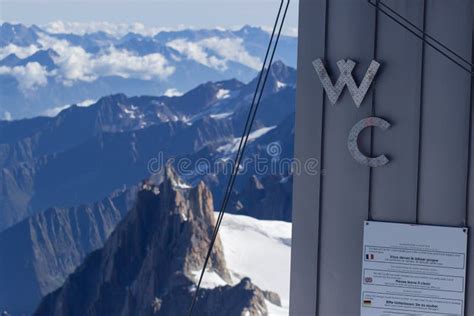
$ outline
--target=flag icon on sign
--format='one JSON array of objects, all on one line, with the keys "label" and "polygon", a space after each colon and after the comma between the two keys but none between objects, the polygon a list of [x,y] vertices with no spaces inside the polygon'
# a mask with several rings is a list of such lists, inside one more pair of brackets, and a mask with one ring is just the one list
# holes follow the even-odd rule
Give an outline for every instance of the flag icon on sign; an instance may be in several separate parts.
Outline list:
[{"label": "flag icon on sign", "polygon": [[374,260],[374,254],[366,254],[366,260]]},{"label": "flag icon on sign", "polygon": [[363,301],[363,305],[366,306],[371,306],[372,304],[372,300],[368,299],[364,299]]}]

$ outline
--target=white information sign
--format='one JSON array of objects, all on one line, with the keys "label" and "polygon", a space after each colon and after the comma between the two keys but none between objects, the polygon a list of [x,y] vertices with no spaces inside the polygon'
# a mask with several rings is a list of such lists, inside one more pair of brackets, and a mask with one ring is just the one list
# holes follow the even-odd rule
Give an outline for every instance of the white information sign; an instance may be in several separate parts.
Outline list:
[{"label": "white information sign", "polygon": [[468,232],[467,228],[442,227],[434,226],[390,223],[365,221],[362,270],[361,316],[388,316],[397,315],[424,316],[428,315],[463,316],[464,312],[466,265]]}]

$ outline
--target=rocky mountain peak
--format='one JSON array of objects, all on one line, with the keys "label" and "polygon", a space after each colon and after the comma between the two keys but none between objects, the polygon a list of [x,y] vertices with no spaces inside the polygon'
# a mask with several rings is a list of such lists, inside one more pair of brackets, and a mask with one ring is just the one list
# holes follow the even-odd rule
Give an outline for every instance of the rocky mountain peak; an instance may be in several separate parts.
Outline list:
[{"label": "rocky mountain peak", "polygon": [[[45,297],[35,315],[178,315],[185,312],[191,300],[197,272],[202,268],[211,236],[215,219],[211,193],[202,182],[195,187],[187,186],[169,165],[164,172],[164,181],[158,186],[145,182],[138,194],[135,206],[117,227],[103,248],[89,255],[81,266],[69,277],[61,288]],[[208,265],[208,271],[215,273],[225,281],[230,282],[230,275],[227,269],[220,240],[217,240]],[[207,300],[210,295],[218,295],[213,290],[205,289],[203,300]],[[252,295],[241,298],[246,304],[255,299]],[[219,289],[218,292],[227,291],[234,287],[227,289]]]},{"label": "rocky mountain peak", "polygon": [[[282,61],[278,60],[273,62],[270,68],[264,92],[264,96],[265,95],[276,93],[285,88],[289,87],[294,88],[296,85],[296,70],[286,65]],[[258,75],[245,88],[245,93],[253,93],[257,84],[258,80]]]},{"label": "rocky mountain peak", "polygon": [[234,79],[216,82],[208,82],[200,85],[184,94],[181,98],[181,102],[179,104],[175,104],[174,107],[178,112],[188,115],[193,115],[202,112],[221,101],[230,98],[232,92],[242,89],[245,85],[241,82]]},{"label": "rocky mountain peak", "polygon": [[36,62],[43,66],[49,71],[50,71],[57,68],[54,59],[60,56],[59,55],[58,53],[52,49],[48,49],[46,50],[40,50],[35,53],[27,58],[26,58],[18,65],[25,65],[30,62]]},{"label": "rocky mountain peak", "polygon": [[55,64],[54,59],[60,56],[52,49],[47,49],[45,50],[39,50],[27,57],[23,59],[19,57],[14,53],[10,54],[0,61],[0,66],[14,67],[17,66],[25,66],[29,63],[33,63],[35,62],[46,68],[46,70],[50,71],[57,68]]},{"label": "rocky mountain peak", "polygon": [[128,101],[128,97],[124,94],[122,93],[119,93],[115,94],[103,97],[99,99],[97,103],[100,104],[110,104],[125,103]]},{"label": "rocky mountain peak", "polygon": [[276,305],[280,305],[280,300],[278,295],[272,292],[262,290],[253,284],[249,278],[243,278],[239,283],[234,286],[225,286],[216,288],[212,290],[206,290],[202,291],[195,307],[196,315],[211,316],[217,315],[236,316],[259,315],[267,315],[268,312],[265,300],[269,301]]},{"label": "rocky mountain peak", "polygon": [[22,60],[14,53],[10,53],[10,54],[0,61],[0,65],[3,66],[9,66],[11,67],[16,65]]},{"label": "rocky mountain peak", "polygon": [[[146,191],[154,193],[157,198],[161,196],[159,210],[162,211],[166,210],[164,220],[171,221],[169,227],[180,227],[179,232],[173,232],[186,247],[182,249],[178,257],[183,259],[178,264],[183,267],[184,272],[190,279],[194,278],[195,272],[200,270],[203,265],[214,227],[215,222],[213,200],[211,192],[203,182],[199,182],[195,187],[192,187],[183,180],[170,164],[165,167],[163,183],[157,188],[153,185]],[[228,271],[227,271],[221,243],[219,238],[215,244],[211,258],[208,265],[208,269],[215,272],[224,280],[230,281],[230,276]]]},{"label": "rocky mountain peak", "polygon": [[293,69],[284,64],[281,60],[277,60],[270,67],[269,80],[273,89],[277,91],[285,87],[294,87],[296,83],[296,70]]},{"label": "rocky mountain peak", "polygon": [[20,46],[27,46],[34,43],[38,38],[36,32],[32,29],[25,26],[21,24],[14,24],[6,22],[0,25],[0,47],[5,46],[11,43]]}]

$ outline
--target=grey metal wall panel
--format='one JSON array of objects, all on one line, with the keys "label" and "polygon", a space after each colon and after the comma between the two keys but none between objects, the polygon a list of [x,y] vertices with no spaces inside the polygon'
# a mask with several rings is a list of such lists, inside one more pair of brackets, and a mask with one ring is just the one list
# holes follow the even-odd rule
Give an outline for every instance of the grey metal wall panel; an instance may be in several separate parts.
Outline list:
[{"label": "grey metal wall panel", "polygon": [[[354,315],[358,312],[353,308],[359,306],[361,261],[363,230],[362,222],[367,218],[368,200],[369,169],[357,163],[350,155],[347,148],[347,138],[350,130],[357,121],[371,115],[372,96],[369,92],[360,108],[356,107],[349,93],[345,90],[336,105],[330,105],[327,101],[324,121],[323,166],[325,173],[322,180],[321,207],[321,217],[322,221],[320,239],[319,278],[318,315]],[[328,18],[326,67],[334,79],[340,74],[335,63],[341,59],[351,58],[358,63],[353,73],[356,80],[360,82],[372,60],[374,47],[375,13],[363,0],[332,0],[328,2],[327,18]],[[361,145],[363,150],[368,151],[370,137],[362,137]],[[345,304],[340,304],[343,297]]]},{"label": "grey metal wall panel", "polygon": [[[320,157],[325,175],[321,178],[302,174],[295,177],[290,315],[350,316],[359,314],[363,221],[371,216],[375,220],[448,225],[470,225],[471,231],[468,270],[466,315],[474,315],[474,211],[474,157],[469,155],[469,146],[474,134],[470,128],[474,115],[470,116],[473,80],[470,75],[425,44],[422,55],[422,42],[404,29],[379,13],[364,0],[300,0],[300,19],[297,110],[296,157],[303,160],[309,157]],[[474,29],[471,0],[382,0],[418,26],[425,24],[426,31],[471,61]],[[334,83],[339,73],[335,63],[340,59],[350,58],[358,63],[353,74],[359,84],[372,58],[380,61],[382,65],[375,81],[360,108],[356,108],[347,90],[344,90],[338,102],[334,106],[323,96],[321,85],[311,65],[312,60],[322,57]],[[361,134],[360,145],[362,151],[376,155],[386,154],[392,159],[388,165],[371,170],[355,162],[349,154],[346,145],[349,131],[356,122],[373,114],[386,119],[393,125],[387,132],[368,129]],[[324,36],[324,21],[327,28]]]},{"label": "grey metal wall panel", "polygon": [[[461,225],[465,224],[466,193],[465,186],[467,174],[467,149],[469,125],[470,92],[470,75],[431,48],[426,47],[425,56],[423,101],[424,105],[422,121],[421,148],[420,156],[419,219],[420,223],[447,225]],[[472,27],[471,6],[470,1],[451,0],[449,4],[438,0],[428,0],[426,10],[426,31],[465,58],[470,60],[471,56],[472,37],[470,31]]]},{"label": "grey metal wall panel", "polygon": [[[384,167],[372,169],[371,190],[371,215],[373,220],[401,222],[416,222],[416,203],[418,163],[418,144],[422,64],[422,42],[383,14],[379,13],[377,31],[376,60],[382,64],[373,88],[375,92],[375,98],[374,107],[376,116],[386,119],[392,124],[392,128],[384,132],[377,130],[373,131],[372,147],[374,155],[386,154],[392,161]],[[408,1],[392,0],[385,3],[421,28],[423,27],[423,18],[424,0]]]},{"label": "grey metal wall panel", "polygon": [[[471,76],[471,107],[470,124],[469,155],[467,191],[466,207],[467,211],[466,217],[467,224],[470,229],[468,244],[468,248],[466,288],[466,297],[474,297],[474,221],[474,152],[473,154],[474,146],[474,77]],[[474,300],[467,300],[465,314],[468,315],[474,315]],[[472,43],[474,43],[474,18],[472,22],[472,31],[471,35],[472,39]],[[472,48],[471,58],[474,60],[474,44]],[[472,15],[474,16],[474,5],[471,8]]]},{"label": "grey metal wall panel", "polygon": [[[324,56],[325,48],[325,21],[326,1],[300,1],[299,23],[304,25],[312,23],[313,28],[299,28],[299,37],[306,40],[299,41],[298,56],[298,71],[296,123],[295,158],[302,163],[311,158],[321,159],[321,144],[323,101],[323,90],[311,66],[314,56]],[[299,271],[291,275],[291,315],[316,315],[317,279],[317,266],[318,244],[320,175],[311,175],[304,172],[295,177],[293,195],[293,219],[294,226],[292,248],[292,271]]]},{"label": "grey metal wall panel", "polygon": [[[468,194],[467,203],[467,224],[470,229],[468,244],[468,259],[466,285],[466,297],[474,297],[474,172],[473,168],[474,164],[474,156],[472,151],[474,148],[474,130],[472,126],[474,122],[474,113],[472,109],[474,101],[474,93],[471,97],[471,127],[470,150],[470,166],[468,176],[469,177],[467,190]],[[474,315],[474,302],[472,299],[466,301],[466,308],[465,315]],[[472,80],[471,89],[472,94],[474,91],[474,80]]]}]

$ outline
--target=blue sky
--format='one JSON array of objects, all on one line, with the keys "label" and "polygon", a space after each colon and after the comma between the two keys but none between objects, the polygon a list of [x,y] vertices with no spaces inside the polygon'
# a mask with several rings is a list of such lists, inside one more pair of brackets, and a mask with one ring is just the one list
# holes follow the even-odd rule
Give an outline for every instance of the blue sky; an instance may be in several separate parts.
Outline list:
[{"label": "blue sky", "polygon": [[[53,21],[80,22],[102,21],[117,23],[128,23],[139,22],[150,26],[169,27],[188,26],[202,28],[219,26],[224,27],[234,27],[246,24],[268,26],[272,25],[279,5],[278,0],[172,0],[100,0],[90,1],[64,0],[60,1],[44,0],[0,0],[0,20],[42,25]],[[297,26],[297,15],[298,1],[292,0],[286,22],[287,32],[294,32]]]}]

